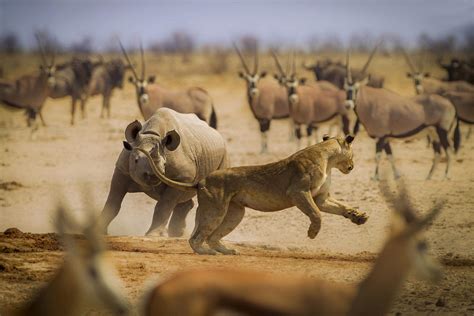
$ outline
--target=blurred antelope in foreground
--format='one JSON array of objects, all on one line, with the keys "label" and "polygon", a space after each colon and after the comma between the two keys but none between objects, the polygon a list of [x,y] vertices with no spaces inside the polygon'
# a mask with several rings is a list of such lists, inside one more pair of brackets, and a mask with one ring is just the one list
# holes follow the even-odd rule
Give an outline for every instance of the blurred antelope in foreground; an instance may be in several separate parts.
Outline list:
[{"label": "blurred antelope in foreground", "polygon": [[[66,250],[66,256],[62,265],[51,281],[35,295],[31,301],[18,310],[17,315],[46,316],[82,315],[92,308],[105,308],[117,315],[123,315],[127,313],[129,306],[121,292],[122,288],[113,268],[106,263],[104,241],[98,230],[98,226],[93,219],[86,227],[80,227],[70,216],[63,207],[59,207],[56,222],[57,230]],[[78,230],[83,234],[85,239],[82,243],[65,231]]]},{"label": "blurred antelope in foreground", "polygon": [[[253,71],[250,70],[238,47],[234,43],[234,47],[238,55],[244,70],[239,72],[239,77],[245,80],[247,87],[247,100],[253,115],[259,123],[261,135],[261,154],[268,151],[268,133],[272,119],[284,119],[289,117],[288,101],[285,88],[279,85],[278,80],[285,80],[285,77],[275,78],[278,81],[268,80],[260,81],[267,76],[266,70],[259,73],[259,65],[258,50],[255,51],[254,64]],[[292,126],[290,126],[290,136],[292,133]]]},{"label": "blurred antelope in foreground", "polygon": [[55,73],[56,69],[55,64],[55,54],[52,54],[50,61],[47,61],[46,54],[41,39],[37,36],[38,45],[40,49],[41,61],[38,74],[31,74],[23,76],[13,82],[2,82],[0,85],[0,102],[9,107],[15,109],[24,110],[27,118],[27,126],[35,125],[33,129],[37,129],[36,122],[36,116],[39,116],[44,127],[46,125],[41,112],[45,101],[49,94],[51,88],[53,88],[56,82]]},{"label": "blurred antelope in foreground", "polygon": [[[444,178],[448,178],[450,163],[450,150],[451,146],[448,136],[452,131],[455,152],[459,149],[460,141],[459,125],[456,116],[456,110],[450,101],[438,95],[425,95],[409,98],[386,89],[366,86],[368,79],[367,74],[360,80],[356,80],[352,77],[350,65],[350,54],[348,50],[346,63],[347,71],[347,76],[345,84],[346,96],[346,108],[354,110],[357,116],[357,121],[354,128],[354,133],[357,134],[359,123],[362,123],[370,137],[376,139],[376,164],[374,180],[379,180],[378,169],[382,151],[384,149],[392,166],[393,172],[396,178],[400,176],[393,159],[390,139],[396,138],[401,139],[414,136],[419,136],[421,131],[426,130],[433,141],[434,158],[427,179],[430,179],[439,161],[442,147],[446,154],[447,162]],[[377,45],[365,65],[369,64],[378,46]]]},{"label": "blurred antelope in foreground", "polygon": [[[306,126],[307,132],[308,147],[311,143],[311,136],[314,127],[318,128],[318,125],[328,122],[333,123],[335,119],[340,121],[343,127],[344,134],[349,134],[349,123],[348,112],[345,106],[345,93],[326,81],[322,81],[315,84],[305,84],[306,79],[299,79],[296,73],[294,55],[293,58],[291,73],[285,73],[283,70],[276,54],[272,52],[273,58],[282,77],[286,78],[284,85],[286,88],[287,99],[289,104],[291,118],[295,127],[295,133],[298,140],[297,147],[300,148],[300,141],[302,136],[301,129],[301,125]],[[326,86],[330,84],[332,88]]]},{"label": "blurred antelope in foreground", "polygon": [[217,119],[212,99],[205,89],[198,87],[193,87],[180,91],[171,91],[162,87],[156,83],[154,74],[146,78],[146,71],[143,47],[140,44],[141,62],[141,76],[138,75],[126,51],[120,42],[120,46],[124,55],[133,74],[134,75],[129,77],[129,82],[135,85],[138,106],[143,117],[147,120],[160,108],[164,107],[172,109],[180,113],[194,113],[200,119],[204,121],[217,130]]},{"label": "blurred antelope in foreground", "polygon": [[220,311],[241,313],[247,315],[382,315],[388,313],[393,302],[410,271],[414,270],[420,276],[433,281],[439,281],[441,277],[440,266],[427,255],[428,243],[421,235],[424,229],[429,226],[442,208],[443,203],[438,203],[423,217],[418,217],[403,188],[398,196],[394,197],[389,189],[381,187],[388,204],[394,209],[394,215],[399,221],[393,223],[391,233],[368,275],[359,284],[344,284],[319,278],[306,279],[255,271],[247,271],[219,268],[212,268],[178,272],[153,289],[144,301],[144,315],[187,315],[191,316],[208,315],[216,315]]}]

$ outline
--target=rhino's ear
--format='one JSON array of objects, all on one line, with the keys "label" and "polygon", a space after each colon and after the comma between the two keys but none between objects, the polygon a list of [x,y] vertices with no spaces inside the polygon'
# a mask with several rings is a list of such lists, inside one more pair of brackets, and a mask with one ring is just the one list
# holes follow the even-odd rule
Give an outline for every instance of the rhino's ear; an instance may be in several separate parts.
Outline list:
[{"label": "rhino's ear", "polygon": [[132,145],[128,142],[127,141],[123,141],[123,145],[126,150],[131,151],[133,149]]},{"label": "rhino's ear", "polygon": [[180,137],[176,130],[172,130],[168,132],[162,142],[165,147],[170,151],[173,151],[179,146],[180,142]]},{"label": "rhino's ear", "polygon": [[142,124],[139,121],[135,120],[134,122],[130,123],[127,127],[125,131],[125,135],[126,139],[129,143],[133,143],[136,139],[137,136],[139,132],[142,128]]}]

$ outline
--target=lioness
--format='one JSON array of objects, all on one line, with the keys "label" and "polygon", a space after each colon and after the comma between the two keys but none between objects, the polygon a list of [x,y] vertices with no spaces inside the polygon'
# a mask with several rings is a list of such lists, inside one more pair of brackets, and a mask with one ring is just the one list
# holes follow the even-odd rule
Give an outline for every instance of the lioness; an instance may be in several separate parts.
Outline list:
[{"label": "lioness", "polygon": [[[196,225],[189,242],[194,251],[199,254],[215,254],[219,252],[225,254],[236,254],[235,250],[227,248],[220,242],[221,238],[232,232],[241,221],[244,215],[246,207],[265,212],[273,212],[296,206],[310,219],[311,223],[308,232],[308,237],[312,239],[316,237],[321,227],[321,220],[320,211],[341,215],[359,225],[365,223],[368,216],[330,197],[329,190],[331,179],[331,169],[336,168],[346,175],[354,168],[352,148],[351,144],[354,138],[350,135],[345,138],[330,138],[326,135],[322,142],[299,151],[285,159],[264,165],[237,167],[214,171],[196,185],[192,185],[169,179],[163,173],[155,164],[148,152],[142,151],[147,157],[155,174],[165,183],[176,188],[185,190],[196,189],[199,203],[196,216]],[[211,248],[203,247],[205,241]]]}]

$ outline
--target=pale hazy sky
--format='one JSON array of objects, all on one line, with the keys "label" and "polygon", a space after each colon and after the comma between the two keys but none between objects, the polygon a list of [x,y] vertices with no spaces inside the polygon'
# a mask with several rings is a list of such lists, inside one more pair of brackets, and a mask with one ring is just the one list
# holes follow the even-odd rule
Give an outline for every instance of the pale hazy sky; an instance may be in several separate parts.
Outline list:
[{"label": "pale hazy sky", "polygon": [[377,0],[293,1],[242,0],[238,1],[213,0],[193,1],[178,0],[172,1],[116,0],[0,0],[0,31],[13,31],[19,34],[23,45],[33,43],[33,30],[46,29],[53,33],[57,39],[66,44],[78,41],[85,36],[90,35],[94,38],[94,44],[101,47],[114,35],[118,35],[127,43],[139,38],[146,44],[150,41],[164,38],[172,32],[178,30],[190,31],[200,43],[211,42],[229,42],[242,34],[254,34],[265,42],[284,41],[293,44],[304,43],[314,35],[322,38],[335,35],[345,41],[353,33],[368,33],[375,36],[385,33],[396,33],[404,40],[412,44],[422,31],[433,36],[454,32],[474,22],[474,0]]}]

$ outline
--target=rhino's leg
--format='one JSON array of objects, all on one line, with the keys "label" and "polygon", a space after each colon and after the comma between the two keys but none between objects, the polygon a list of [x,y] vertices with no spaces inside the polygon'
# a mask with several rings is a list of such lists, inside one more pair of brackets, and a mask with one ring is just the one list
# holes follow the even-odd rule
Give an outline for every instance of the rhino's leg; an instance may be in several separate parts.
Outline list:
[{"label": "rhino's leg", "polygon": [[109,192],[106,203],[100,216],[100,223],[102,227],[104,233],[107,233],[107,228],[111,222],[118,214],[124,197],[128,191],[129,186],[131,181],[129,177],[116,168],[113,175]]},{"label": "rhino's leg", "polygon": [[236,250],[225,247],[220,241],[224,237],[230,233],[239,225],[243,218],[245,213],[245,207],[238,205],[234,203],[230,203],[226,214],[222,222],[207,240],[208,245],[213,249],[221,253],[228,255],[233,255],[238,254]]},{"label": "rhino's leg", "polygon": [[168,227],[168,237],[180,237],[183,235],[186,224],[186,217],[190,210],[194,207],[194,203],[192,199],[191,199],[183,203],[178,204],[174,209]]},{"label": "rhino's leg", "polygon": [[167,224],[173,210],[177,205],[180,198],[183,193],[181,191],[168,187],[163,191],[155,207],[151,226],[146,233],[146,235],[154,235],[163,236],[165,232]]},{"label": "rhino's leg", "polygon": [[77,101],[75,97],[72,97],[71,110],[71,119],[70,124],[73,125],[74,125],[74,120],[76,108],[76,101]]}]

